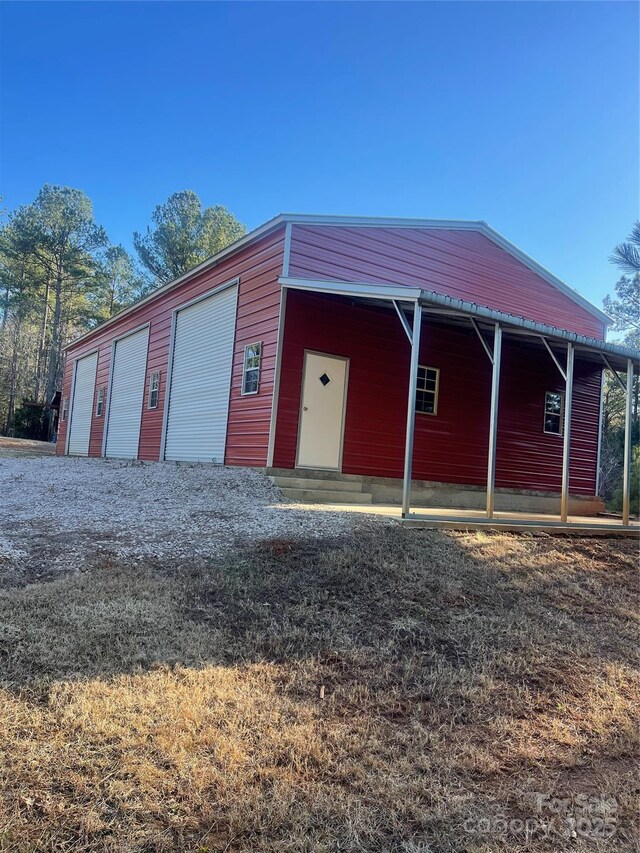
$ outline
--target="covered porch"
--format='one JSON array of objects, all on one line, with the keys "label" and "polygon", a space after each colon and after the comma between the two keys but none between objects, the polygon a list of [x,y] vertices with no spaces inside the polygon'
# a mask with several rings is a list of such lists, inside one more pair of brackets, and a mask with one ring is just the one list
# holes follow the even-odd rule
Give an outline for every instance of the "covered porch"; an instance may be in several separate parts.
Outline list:
[{"label": "covered porch", "polygon": [[[385,513],[408,524],[448,527],[497,527],[504,529],[595,530],[638,533],[638,526],[631,521],[630,486],[632,396],[633,377],[638,367],[638,353],[621,346],[586,337],[440,294],[412,287],[281,278],[285,305],[287,291],[304,291],[350,298],[350,303],[384,308],[402,330],[409,359],[404,378],[397,377],[407,387],[404,439],[401,505],[379,503],[368,507],[348,506],[349,510]],[[485,359],[491,382],[490,399],[485,411],[487,437],[485,463],[484,505],[482,511],[423,506],[414,494],[414,451],[421,338],[443,325],[471,333],[476,339],[479,358]],[[561,478],[556,513],[505,511],[496,508],[496,466],[499,459],[498,429],[501,409],[503,346],[505,341],[544,356],[562,387],[562,406],[551,416],[561,424],[557,439],[562,443]],[[598,373],[609,369],[626,394],[625,425],[623,510],[621,518],[591,517],[577,513],[570,494],[574,383],[576,359]],[[599,434],[601,429],[602,395],[600,391]],[[329,505],[338,508],[342,504],[337,500]],[[599,490],[596,477],[595,494]]]}]

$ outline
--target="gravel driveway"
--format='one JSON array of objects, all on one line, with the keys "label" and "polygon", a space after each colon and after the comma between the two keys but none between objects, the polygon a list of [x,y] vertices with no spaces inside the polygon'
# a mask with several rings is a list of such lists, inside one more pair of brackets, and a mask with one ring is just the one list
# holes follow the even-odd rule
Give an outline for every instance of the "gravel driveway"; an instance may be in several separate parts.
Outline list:
[{"label": "gravel driveway", "polygon": [[334,536],[356,528],[361,529],[390,522],[360,514],[319,512],[290,505],[264,475],[254,470],[179,463],[151,463],[65,457],[13,458],[0,458],[0,585],[22,583],[58,572],[81,569],[99,555],[115,555],[136,560],[151,556],[161,558],[213,557],[231,548],[263,539]]}]

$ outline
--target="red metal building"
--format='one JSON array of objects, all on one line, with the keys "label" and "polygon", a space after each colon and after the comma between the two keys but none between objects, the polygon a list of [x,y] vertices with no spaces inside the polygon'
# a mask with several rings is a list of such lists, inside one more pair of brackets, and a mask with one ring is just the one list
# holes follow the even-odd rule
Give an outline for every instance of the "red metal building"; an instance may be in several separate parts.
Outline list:
[{"label": "red metal building", "polygon": [[606,315],[482,222],[368,219],[281,215],[71,344],[67,350],[57,450],[61,454],[208,462],[403,480],[405,509],[411,480],[489,490],[488,512],[492,512],[494,487],[500,492],[562,494],[565,517],[570,496],[596,496],[603,367],[631,372],[639,354],[605,342]]}]

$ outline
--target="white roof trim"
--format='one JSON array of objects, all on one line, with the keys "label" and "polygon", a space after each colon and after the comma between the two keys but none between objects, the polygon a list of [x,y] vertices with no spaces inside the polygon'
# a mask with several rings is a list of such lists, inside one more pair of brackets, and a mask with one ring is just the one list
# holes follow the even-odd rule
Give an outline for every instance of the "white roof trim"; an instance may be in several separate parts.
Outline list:
[{"label": "white roof trim", "polygon": [[327,293],[337,295],[378,298],[378,299],[410,301],[415,302],[420,298],[422,293],[422,289],[399,285],[396,286],[372,283],[360,283],[336,281],[302,279],[286,277],[280,277],[279,282],[282,286],[302,290]]},{"label": "white roof trim", "polygon": [[371,217],[285,213],[281,215],[283,219],[294,224],[322,225],[355,227],[416,228],[470,230],[476,230],[485,223],[479,220],[423,219],[392,217]]},{"label": "white roof trim", "polygon": [[[510,254],[554,287],[562,292],[606,325],[612,324],[612,319],[576,291],[481,220],[458,220],[343,216],[285,213],[276,216],[181,276],[159,287],[151,293],[98,326],[75,339],[66,346],[65,350],[75,346],[98,331],[102,330],[163,295],[192,277],[217,265],[226,258],[279,227],[288,223],[303,225],[400,228],[416,228],[478,231]],[[404,287],[404,293],[412,289]]]}]

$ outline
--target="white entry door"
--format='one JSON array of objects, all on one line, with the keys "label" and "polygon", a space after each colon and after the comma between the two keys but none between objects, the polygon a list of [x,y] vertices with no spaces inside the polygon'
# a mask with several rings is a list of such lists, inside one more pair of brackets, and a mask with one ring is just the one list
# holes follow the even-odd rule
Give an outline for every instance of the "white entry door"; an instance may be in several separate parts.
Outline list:
[{"label": "white entry door", "polygon": [[237,287],[233,286],[179,310],[175,319],[173,356],[172,360],[164,456],[166,460],[180,461],[224,463],[234,344],[237,300]]},{"label": "white entry door", "polygon": [[304,363],[297,466],[311,468],[340,469],[341,463],[347,378],[348,359],[339,357],[306,352]]},{"label": "white entry door", "polygon": [[106,430],[105,457],[136,459],[138,454],[146,369],[149,327],[140,330],[116,341],[113,357],[111,383]]},{"label": "white entry door", "polygon": [[95,383],[98,353],[94,353],[76,361],[72,400],[70,414],[69,437],[67,453],[71,455],[87,456],[89,451],[89,443],[92,418]]}]

